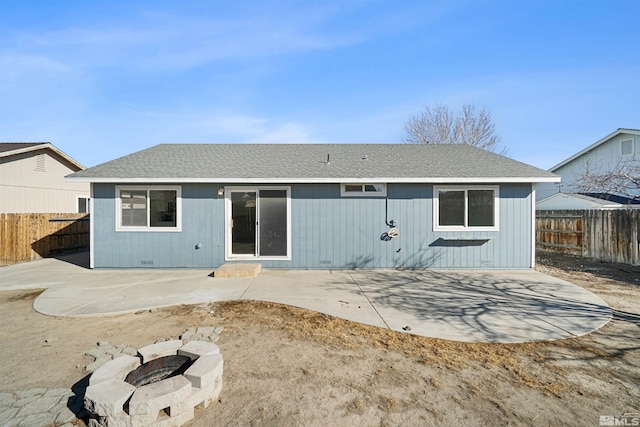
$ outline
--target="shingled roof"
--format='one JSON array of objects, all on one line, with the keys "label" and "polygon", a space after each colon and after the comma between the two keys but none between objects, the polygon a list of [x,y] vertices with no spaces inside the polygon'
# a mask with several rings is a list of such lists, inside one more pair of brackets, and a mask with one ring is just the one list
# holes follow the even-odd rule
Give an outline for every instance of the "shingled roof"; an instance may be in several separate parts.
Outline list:
[{"label": "shingled roof", "polygon": [[43,142],[29,142],[25,143],[9,142],[0,143],[0,153],[4,153],[14,151],[35,147],[48,144],[49,143]]},{"label": "shingled roof", "polygon": [[57,156],[60,161],[65,162],[74,170],[81,170],[85,167],[77,161],[48,142],[0,142],[0,158],[10,158],[13,156],[21,155],[25,153],[38,152],[42,150],[48,150],[50,154]]},{"label": "shingled roof", "polygon": [[361,182],[365,181],[396,182],[550,182],[560,180],[557,175],[493,153],[466,145],[361,144],[161,144],[70,175],[69,179],[93,182],[225,182],[229,183],[254,182],[284,183],[289,182]]}]

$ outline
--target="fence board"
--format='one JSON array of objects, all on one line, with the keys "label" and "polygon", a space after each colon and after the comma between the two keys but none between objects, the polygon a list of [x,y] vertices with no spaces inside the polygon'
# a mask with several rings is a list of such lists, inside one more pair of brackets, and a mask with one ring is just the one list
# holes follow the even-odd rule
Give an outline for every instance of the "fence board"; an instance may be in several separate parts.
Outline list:
[{"label": "fence board", "polygon": [[640,210],[634,209],[621,209],[617,210],[582,210],[560,211],[536,211],[536,243],[538,248],[542,250],[562,252],[597,259],[604,261],[640,265]]},{"label": "fence board", "polygon": [[539,248],[546,250],[550,250],[582,256],[584,251],[584,235],[583,216],[575,211],[538,211],[536,214],[536,242]]},{"label": "fence board", "polygon": [[89,250],[89,218],[87,214],[51,213],[43,214],[0,214],[0,265],[5,265],[47,257],[75,250]]}]

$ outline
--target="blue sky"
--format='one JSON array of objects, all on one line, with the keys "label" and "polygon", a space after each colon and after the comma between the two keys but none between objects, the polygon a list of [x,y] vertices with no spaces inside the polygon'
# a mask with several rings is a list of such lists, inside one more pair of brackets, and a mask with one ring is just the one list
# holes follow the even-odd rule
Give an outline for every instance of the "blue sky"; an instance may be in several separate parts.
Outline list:
[{"label": "blue sky", "polygon": [[0,0],[0,141],[49,141],[88,167],[161,143],[402,143],[404,121],[427,105],[444,104],[456,110],[469,101],[489,111],[510,157],[547,169],[620,127],[640,128],[640,0],[354,1],[88,1]]}]

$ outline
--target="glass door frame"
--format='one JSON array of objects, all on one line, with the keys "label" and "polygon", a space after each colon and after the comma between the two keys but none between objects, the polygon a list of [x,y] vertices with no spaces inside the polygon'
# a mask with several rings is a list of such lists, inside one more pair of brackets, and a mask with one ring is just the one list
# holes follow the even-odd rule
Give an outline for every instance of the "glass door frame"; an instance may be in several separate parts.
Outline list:
[{"label": "glass door frame", "polygon": [[[291,186],[224,186],[224,195],[225,225],[224,229],[225,237],[225,261],[238,260],[291,260]],[[257,219],[260,218],[260,190],[283,190],[286,192],[287,228],[287,235],[286,240],[287,250],[286,256],[260,256],[259,252],[260,238],[260,225]],[[233,231],[232,224],[232,207],[231,192],[256,192],[256,218],[257,224],[255,228],[256,254],[232,254],[232,235]]]}]

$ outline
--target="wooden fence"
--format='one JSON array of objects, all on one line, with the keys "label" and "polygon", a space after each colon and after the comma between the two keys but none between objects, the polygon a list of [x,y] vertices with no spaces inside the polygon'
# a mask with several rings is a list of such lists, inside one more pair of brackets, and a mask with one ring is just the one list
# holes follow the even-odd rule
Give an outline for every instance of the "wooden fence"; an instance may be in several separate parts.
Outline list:
[{"label": "wooden fence", "polygon": [[89,250],[89,216],[85,214],[68,214],[44,213],[42,214],[0,214],[0,266],[57,255],[67,252]]},{"label": "wooden fence", "polygon": [[537,248],[542,250],[569,253],[580,256],[598,259],[604,261],[640,265],[640,209],[622,209],[618,210],[594,210],[536,211],[536,242]]}]

